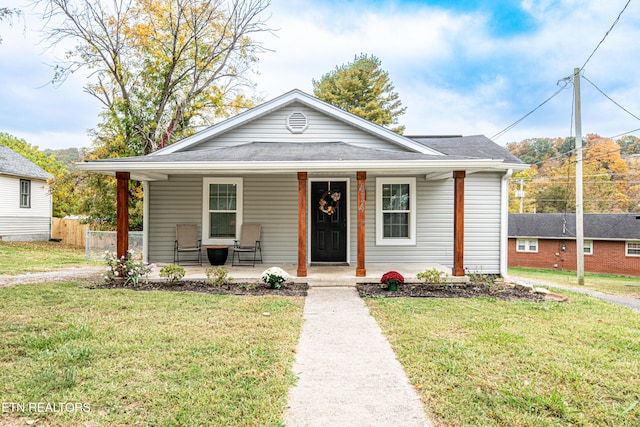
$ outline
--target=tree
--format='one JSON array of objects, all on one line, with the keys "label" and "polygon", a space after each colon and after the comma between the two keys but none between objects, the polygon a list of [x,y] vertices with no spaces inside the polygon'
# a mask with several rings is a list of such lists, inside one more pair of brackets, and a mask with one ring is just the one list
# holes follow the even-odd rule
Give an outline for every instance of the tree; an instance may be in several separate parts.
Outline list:
[{"label": "tree", "polygon": [[[314,95],[318,98],[372,122],[386,127],[398,124],[398,117],[404,113],[407,108],[403,108],[398,93],[394,91],[394,87],[390,80],[388,72],[381,68],[381,62],[377,57],[362,54],[355,57],[352,63],[345,64],[322,76],[320,80],[312,80]],[[398,126],[391,129],[398,133],[404,133],[405,126]]]},{"label": "tree", "polygon": [[[7,21],[11,24],[12,20],[13,17],[21,15],[21,11],[17,9],[12,9],[5,7],[0,7],[0,22]],[[1,45],[3,40],[1,36],[0,35],[0,43]]]},{"label": "tree", "polygon": [[76,43],[75,48],[68,52],[66,61],[57,66],[54,81],[59,84],[70,74],[83,67],[90,69],[92,78],[85,91],[100,101],[104,107],[101,123],[95,133],[95,144],[111,146],[110,154],[116,157],[149,153],[193,132],[197,126],[212,124],[215,120],[252,105],[240,90],[250,83],[245,76],[263,49],[261,44],[251,39],[256,33],[269,31],[260,17],[269,4],[268,0],[233,0],[226,2],[215,0],[112,0],[108,3],[98,0],[37,0],[46,5],[44,16],[48,22],[58,24],[44,29],[50,42],[57,44],[69,39]]},{"label": "tree", "polygon": [[[557,139],[550,145],[540,140],[526,140],[519,143],[509,144],[507,148],[522,159],[535,165],[528,172],[515,174],[510,186],[510,194],[514,194],[522,178],[525,182],[526,196],[524,206],[524,212],[571,212],[575,212],[575,187],[576,165],[575,138]],[[583,153],[583,180],[584,208],[586,213],[616,213],[637,211],[639,188],[632,184],[638,180],[638,174],[634,172],[632,156],[625,161],[621,156],[621,144],[592,134],[585,137]],[[519,201],[511,200],[510,205],[510,212],[518,212]],[[633,149],[634,139],[626,139],[627,147]]]},{"label": "tree", "polygon": [[[94,149],[86,156],[89,160],[148,154],[194,132],[198,127],[210,125],[222,118],[252,106],[253,102],[242,93],[244,89],[251,86],[247,76],[263,47],[252,38],[258,33],[270,31],[261,17],[269,4],[269,0],[109,0],[36,0],[45,5],[44,17],[49,25],[44,32],[52,46],[70,40],[76,45],[67,55],[66,60],[55,67],[54,84],[60,84],[72,73],[82,68],[91,70],[90,83],[85,86],[85,91],[100,101],[103,107],[97,127],[91,131]],[[69,177],[82,191],[81,211],[90,217],[95,228],[112,229],[115,221],[115,185],[112,177],[74,173]],[[142,189],[140,183],[132,182],[130,186],[130,223],[133,229],[142,223]]]}]

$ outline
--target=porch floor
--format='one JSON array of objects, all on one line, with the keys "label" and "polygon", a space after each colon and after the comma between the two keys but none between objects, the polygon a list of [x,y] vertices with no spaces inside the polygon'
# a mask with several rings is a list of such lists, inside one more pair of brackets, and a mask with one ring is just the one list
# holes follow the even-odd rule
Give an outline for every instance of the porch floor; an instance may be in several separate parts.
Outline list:
[{"label": "porch floor", "polygon": [[[259,280],[263,271],[270,267],[280,267],[290,275],[292,281],[307,283],[311,286],[354,286],[358,283],[371,282],[377,284],[384,273],[394,270],[399,272],[405,277],[405,281],[418,281],[416,275],[420,272],[436,268],[444,273],[450,282],[463,283],[469,279],[465,276],[459,277],[451,277],[451,268],[435,263],[379,263],[366,265],[367,277],[356,277],[356,265],[346,266],[318,265],[307,266],[307,277],[297,277],[297,264],[270,264],[256,264],[254,268],[250,266],[232,266],[228,264],[223,266],[229,271],[228,275],[232,278],[234,282],[253,281]],[[202,280],[206,278],[206,269],[215,267],[204,261],[202,265],[183,265],[186,273],[184,279]],[[164,264],[159,262],[158,266],[150,276],[150,279],[158,279],[160,269]]]}]

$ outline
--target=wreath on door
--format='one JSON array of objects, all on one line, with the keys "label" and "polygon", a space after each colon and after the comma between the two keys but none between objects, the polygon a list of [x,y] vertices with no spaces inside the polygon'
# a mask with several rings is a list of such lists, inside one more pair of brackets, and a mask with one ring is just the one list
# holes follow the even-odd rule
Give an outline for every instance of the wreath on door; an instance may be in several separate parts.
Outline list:
[{"label": "wreath on door", "polygon": [[328,190],[323,193],[323,194],[319,201],[319,209],[323,212],[329,215],[333,215],[336,211],[337,207],[338,207],[341,196],[341,192]]}]

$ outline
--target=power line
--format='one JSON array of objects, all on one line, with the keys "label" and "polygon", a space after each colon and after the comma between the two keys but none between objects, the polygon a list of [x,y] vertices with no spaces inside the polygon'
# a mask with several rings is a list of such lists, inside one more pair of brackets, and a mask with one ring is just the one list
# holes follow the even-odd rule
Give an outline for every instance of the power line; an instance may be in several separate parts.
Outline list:
[{"label": "power line", "polygon": [[580,69],[581,72],[584,68],[585,68],[587,64],[591,59],[611,32],[615,26],[616,26],[620,19],[622,14],[624,13],[630,3],[631,0],[628,0],[627,2],[609,29],[605,34],[604,36],[594,49]]},{"label": "power line", "polygon": [[632,113],[624,107],[614,100],[602,90],[594,83],[590,80],[583,74],[582,77],[584,79],[588,82],[597,90],[604,96],[613,103],[621,109],[636,119],[640,121],[640,117]]},{"label": "power line", "polygon": [[512,129],[529,116],[539,109],[556,96],[564,89],[569,85],[569,81],[563,79],[558,81],[558,85],[560,82],[564,82],[564,85],[561,87],[553,94],[545,100],[532,110],[516,121],[501,131],[491,137],[491,139],[498,138],[503,135],[507,132]]},{"label": "power line", "polygon": [[[610,139],[614,139],[631,134],[633,132],[635,132],[640,131],[640,128],[635,128],[637,129],[631,130],[608,138]],[[632,134],[631,136],[633,136]]]}]

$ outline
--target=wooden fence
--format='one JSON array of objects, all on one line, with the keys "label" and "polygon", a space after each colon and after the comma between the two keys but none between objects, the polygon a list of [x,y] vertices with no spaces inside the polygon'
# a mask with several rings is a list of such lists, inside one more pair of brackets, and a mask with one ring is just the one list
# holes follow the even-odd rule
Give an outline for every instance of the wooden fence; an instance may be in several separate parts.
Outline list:
[{"label": "wooden fence", "polygon": [[62,219],[53,217],[52,220],[52,238],[61,239],[62,243],[82,247],[86,247],[86,232],[88,228],[88,224],[81,224],[77,219]]}]

